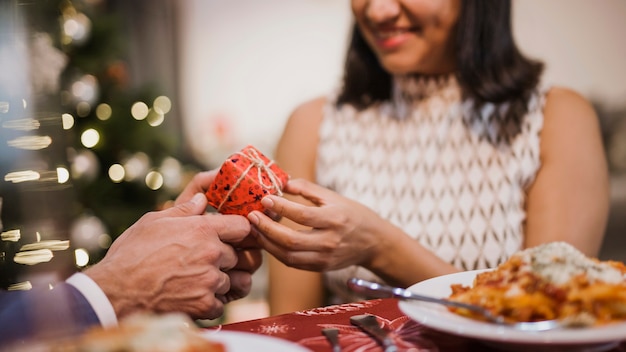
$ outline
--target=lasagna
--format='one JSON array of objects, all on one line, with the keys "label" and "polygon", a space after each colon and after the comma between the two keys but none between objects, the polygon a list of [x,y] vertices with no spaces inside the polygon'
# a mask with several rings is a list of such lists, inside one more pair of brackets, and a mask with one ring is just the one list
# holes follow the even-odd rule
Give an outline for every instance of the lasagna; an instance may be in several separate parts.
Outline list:
[{"label": "lasagna", "polygon": [[[479,305],[510,322],[524,322],[557,319],[570,324],[583,326],[602,325],[616,321],[626,319],[626,267],[623,263],[615,261],[603,261],[588,257],[567,243],[561,242],[553,242],[518,252],[493,270],[478,273],[471,287],[458,284],[451,285],[452,292],[450,300]],[[450,308],[453,312],[476,319],[482,319],[481,316],[466,309]]]}]

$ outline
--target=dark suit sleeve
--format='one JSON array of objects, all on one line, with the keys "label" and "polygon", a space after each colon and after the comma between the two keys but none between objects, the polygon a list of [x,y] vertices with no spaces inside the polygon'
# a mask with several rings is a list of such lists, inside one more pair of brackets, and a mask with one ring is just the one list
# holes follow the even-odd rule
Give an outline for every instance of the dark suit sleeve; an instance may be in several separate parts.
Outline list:
[{"label": "dark suit sleeve", "polygon": [[100,324],[95,312],[83,295],[74,287],[65,283],[58,283],[53,290],[37,289],[26,291],[6,291],[0,290],[0,350],[5,346],[33,339],[53,339],[78,334],[95,325]]}]

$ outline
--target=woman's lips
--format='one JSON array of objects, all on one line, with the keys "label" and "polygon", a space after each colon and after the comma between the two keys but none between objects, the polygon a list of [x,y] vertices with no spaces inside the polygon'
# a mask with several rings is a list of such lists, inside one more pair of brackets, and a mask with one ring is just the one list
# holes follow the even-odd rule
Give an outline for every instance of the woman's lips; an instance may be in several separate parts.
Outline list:
[{"label": "woman's lips", "polygon": [[374,34],[376,40],[376,44],[379,48],[387,50],[393,49],[400,46],[409,39],[411,35],[411,31],[407,29],[393,29],[395,30],[376,31]]}]

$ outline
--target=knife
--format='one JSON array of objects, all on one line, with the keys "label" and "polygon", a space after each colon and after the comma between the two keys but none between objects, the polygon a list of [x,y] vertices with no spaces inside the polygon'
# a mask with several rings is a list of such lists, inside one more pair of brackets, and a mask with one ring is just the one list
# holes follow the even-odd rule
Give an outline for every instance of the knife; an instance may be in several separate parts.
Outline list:
[{"label": "knife", "polygon": [[358,327],[373,337],[383,346],[384,352],[396,352],[398,351],[397,347],[394,343],[388,332],[382,329],[374,315],[365,314],[363,315],[357,315],[350,317],[350,322]]}]

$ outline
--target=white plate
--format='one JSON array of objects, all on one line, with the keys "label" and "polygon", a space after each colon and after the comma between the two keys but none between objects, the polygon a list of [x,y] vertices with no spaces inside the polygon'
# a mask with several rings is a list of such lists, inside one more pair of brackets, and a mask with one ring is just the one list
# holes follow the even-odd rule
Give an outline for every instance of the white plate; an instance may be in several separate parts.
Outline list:
[{"label": "white plate", "polygon": [[311,352],[310,350],[289,341],[269,336],[243,332],[227,331],[207,331],[202,334],[202,336],[212,341],[216,341],[224,343],[228,352],[248,352],[252,351],[259,352],[274,352],[278,351],[285,352]]},{"label": "white plate", "polygon": [[[401,301],[398,306],[407,316],[420,323],[431,328],[457,335],[479,339],[484,341],[510,344],[551,346],[562,345],[595,345],[609,347],[614,346],[620,341],[626,339],[626,323],[620,323],[599,327],[572,329],[565,329],[537,332],[530,332],[518,331],[511,328],[474,320],[450,312],[446,307],[432,303]],[[437,297],[448,297],[451,293],[450,284],[460,284],[471,286],[476,275],[486,270],[475,270],[446,275],[426,280],[409,287],[410,291],[421,294]]]}]

